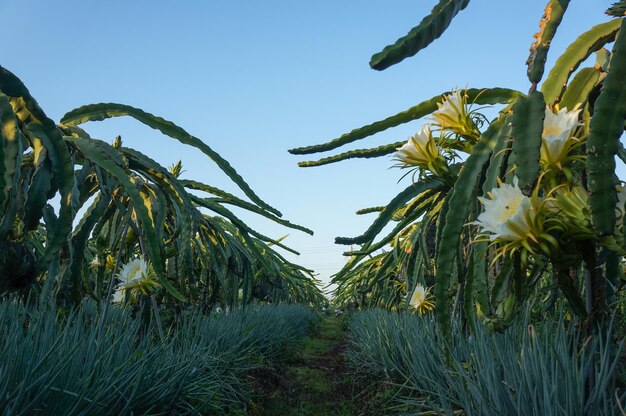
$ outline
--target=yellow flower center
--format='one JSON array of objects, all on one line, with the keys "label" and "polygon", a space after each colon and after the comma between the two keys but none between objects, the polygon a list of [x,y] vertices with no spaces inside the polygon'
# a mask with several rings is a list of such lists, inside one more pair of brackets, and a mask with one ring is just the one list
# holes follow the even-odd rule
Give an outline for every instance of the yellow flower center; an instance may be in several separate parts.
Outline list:
[{"label": "yellow flower center", "polygon": [[521,200],[517,201],[514,201],[517,203],[510,204],[505,206],[505,209],[503,213],[503,219],[507,219],[511,217],[517,213]]},{"label": "yellow flower center", "polygon": [[544,125],[544,129],[542,135],[544,138],[550,135],[559,136],[563,133],[563,128],[560,126],[553,124],[549,125]]}]

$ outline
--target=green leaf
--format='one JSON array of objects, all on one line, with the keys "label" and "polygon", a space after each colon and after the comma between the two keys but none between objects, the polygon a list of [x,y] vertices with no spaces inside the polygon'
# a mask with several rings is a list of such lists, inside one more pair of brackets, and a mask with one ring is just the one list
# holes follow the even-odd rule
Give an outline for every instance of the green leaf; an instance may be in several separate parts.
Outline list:
[{"label": "green leaf", "polygon": [[440,0],[438,4],[432,9],[431,14],[424,18],[417,27],[413,28],[407,35],[399,39],[392,45],[387,46],[379,53],[372,56],[370,63],[371,68],[378,70],[383,70],[407,58],[412,56],[432,43],[435,39],[439,38],[448,27],[455,16],[469,4],[469,0]]},{"label": "green leaf", "polygon": [[384,210],[385,208],[385,206],[378,206],[374,207],[370,207],[361,209],[356,211],[355,214],[358,215],[363,215],[376,212],[380,212]]},{"label": "green leaf", "polygon": [[[310,154],[332,150],[347,144],[367,137],[383,131],[389,128],[397,126],[423,117],[434,112],[438,109],[437,103],[441,103],[443,96],[451,93],[451,90],[440,95],[435,96],[398,114],[351,131],[329,142],[322,144],[291,149],[288,151],[292,154]],[[521,92],[504,88],[496,88],[478,89],[473,88],[464,90],[468,97],[468,102],[481,105],[507,103],[515,100],[518,96],[523,95]]]},{"label": "green leaf", "polygon": [[491,294],[491,301],[497,311],[499,305],[507,299],[507,290],[510,286],[510,285],[514,270],[512,261],[502,262],[494,278]]},{"label": "green leaf", "polygon": [[215,162],[218,166],[252,201],[280,217],[280,212],[260,199],[230,164],[211,148],[199,139],[189,134],[185,130],[171,122],[137,108],[126,105],[111,103],[100,103],[80,107],[65,114],[61,120],[63,124],[74,126],[90,121],[100,121],[108,118],[125,116],[129,116],[148,126],[157,130],[170,137],[200,150]]},{"label": "green leaf", "polygon": [[[486,170],[485,177],[482,187],[482,193],[486,194],[498,185],[498,178],[503,179],[506,172],[509,170],[512,157],[511,156],[511,148],[512,146],[510,132],[511,134],[510,128],[504,128],[498,138]],[[506,110],[511,111],[511,105]]]},{"label": "green leaf", "polygon": [[[426,212],[426,208],[415,211],[406,216],[399,221],[388,234],[379,241],[371,244],[367,243],[367,248],[344,253],[344,255],[354,256],[357,255],[367,255],[384,247],[400,234],[404,229],[408,227],[421,216]],[[335,243],[339,244],[336,237]]]},{"label": "green leaf", "polygon": [[[473,259],[472,265],[473,269],[468,268],[468,272],[474,274],[473,291],[476,300],[480,306],[484,315],[491,316],[493,313],[489,299],[488,276],[488,261],[487,257],[488,251],[488,243],[484,242],[477,242],[471,245],[471,255]],[[510,128],[505,126],[498,136],[497,141],[491,156],[485,173],[485,177],[482,187],[482,194],[485,195],[497,186],[498,178],[502,177],[507,170],[507,162],[513,158],[509,156],[511,152]],[[478,201],[475,202],[480,205]]]},{"label": "green leaf", "polygon": [[481,265],[484,264],[483,259],[478,258],[470,253],[467,266],[467,276],[464,283],[463,310],[465,319],[468,323],[472,333],[476,333],[476,317],[475,296],[474,294],[476,290],[475,288],[484,282],[477,282],[477,274],[481,273],[475,262],[478,261]]},{"label": "green leaf", "polygon": [[513,139],[512,150],[517,168],[515,174],[519,180],[519,186],[528,196],[531,192],[539,175],[540,168],[539,164],[542,139],[543,123],[545,116],[546,105],[541,92],[534,91],[526,97],[520,97],[512,108],[513,113],[511,118]]},{"label": "green leaf", "polygon": [[535,40],[530,49],[530,55],[527,61],[528,67],[527,74],[531,83],[536,85],[542,78],[548,51],[553,38],[565,12],[569,4],[569,0],[550,0],[547,5],[543,16],[540,23],[540,31],[534,35]]},{"label": "green leaf", "polygon": [[[590,123],[590,134],[586,144],[587,152],[586,166],[589,195],[588,205],[590,209],[593,227],[601,235],[609,235],[614,233],[616,218],[615,209],[617,202],[615,175],[615,157],[619,150],[620,140],[624,130],[624,121],[626,117],[626,64],[626,36],[619,36],[614,45],[611,61],[610,71],[605,79],[602,91],[595,103],[594,113]],[[615,20],[621,23],[621,31],[626,27],[626,19]]]},{"label": "green leaf", "polygon": [[488,254],[488,243],[484,242],[479,242],[472,245],[471,250],[472,263],[468,267],[469,272],[471,272],[473,276],[473,282],[472,289],[476,300],[480,307],[483,314],[488,315],[492,314],[491,307],[489,300],[487,252]]},{"label": "green leaf", "polygon": [[621,25],[621,19],[617,19],[601,24],[597,25],[581,35],[574,41],[558,59],[541,87],[546,103],[552,103],[558,100],[571,74],[594,52],[598,51],[606,44],[614,41]]},{"label": "green leaf", "polygon": [[585,104],[588,100],[590,91],[597,85],[600,80],[600,72],[594,68],[583,68],[577,73],[567,86],[563,94],[559,104],[561,108],[566,108],[571,110],[578,104]]},{"label": "green leaf", "polygon": [[142,194],[143,199],[149,198],[152,211],[157,213],[152,215],[159,240],[162,240],[162,233],[165,223],[168,204],[165,200],[167,198],[174,213],[174,217],[178,227],[170,237],[170,239],[177,238],[177,233],[181,233],[177,253],[178,263],[182,270],[183,276],[188,276],[191,270],[193,238],[197,227],[194,218],[201,217],[201,213],[194,206],[189,195],[180,182],[165,168],[152,159],[138,151],[120,146],[120,151],[128,158],[129,168],[140,172],[157,185],[150,196]]}]

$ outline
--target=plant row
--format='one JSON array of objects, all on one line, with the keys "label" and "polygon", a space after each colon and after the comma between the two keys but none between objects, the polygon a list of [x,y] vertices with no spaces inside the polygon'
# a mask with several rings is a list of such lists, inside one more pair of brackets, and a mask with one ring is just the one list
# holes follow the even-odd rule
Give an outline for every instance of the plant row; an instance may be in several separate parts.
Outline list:
[{"label": "plant row", "polygon": [[46,304],[28,305],[15,301],[0,302],[0,411],[4,415],[99,415],[222,414],[230,411],[245,410],[253,394],[250,376],[251,371],[265,366],[306,334],[315,317],[311,310],[302,305],[279,305],[252,307],[227,314],[219,312],[207,317],[197,312],[184,315],[161,334],[144,320],[132,317],[127,309],[109,307],[104,314],[95,302],[84,303],[68,314]]},{"label": "plant row", "polygon": [[348,354],[351,363],[359,370],[382,377],[398,389],[396,401],[390,405],[393,410],[407,414],[522,415],[617,415],[626,405],[626,388],[623,370],[618,366],[624,340],[615,343],[610,330],[603,336],[586,338],[563,319],[551,318],[535,324],[529,317],[517,319],[504,333],[494,333],[481,324],[471,336],[456,326],[452,332],[452,344],[447,352],[441,347],[446,343],[440,328],[432,315],[421,317],[414,313],[388,311],[373,309],[354,314],[349,321],[351,345]]},{"label": "plant row", "polygon": [[[58,124],[49,118],[19,78],[0,66],[0,292],[21,292],[27,297],[42,293],[54,297],[66,306],[79,304],[85,297],[110,301],[112,286],[120,283],[119,273],[123,266],[141,260],[151,272],[151,282],[141,287],[143,295],[153,295],[159,304],[194,303],[207,311],[216,306],[231,307],[252,301],[322,303],[324,299],[310,270],[289,262],[275,248],[293,251],[280,241],[263,235],[242,221],[229,207],[248,211],[290,228],[313,234],[311,230],[282,219],[280,212],[260,199],[231,165],[207,144],[170,121],[130,106],[112,103],[88,105],[69,111]],[[108,141],[91,136],[82,127],[84,123],[123,116],[131,117],[179,143],[190,146],[214,162],[245,196],[241,198],[208,184],[184,177],[181,161],[167,168],[143,153],[148,143],[140,149],[125,146],[120,136]]]}]

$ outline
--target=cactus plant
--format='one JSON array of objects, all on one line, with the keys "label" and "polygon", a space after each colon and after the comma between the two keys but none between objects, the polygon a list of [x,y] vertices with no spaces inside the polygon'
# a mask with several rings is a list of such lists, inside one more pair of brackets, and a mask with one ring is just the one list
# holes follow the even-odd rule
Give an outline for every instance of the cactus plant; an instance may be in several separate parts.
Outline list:
[{"label": "cactus plant", "polygon": [[[0,67],[0,156],[3,160],[0,169],[0,243],[4,248],[0,252],[0,292],[19,289],[31,295],[43,291],[48,295],[54,295],[59,302],[76,305],[86,296],[98,299],[110,299],[116,275],[122,265],[140,257],[149,261],[161,291],[155,295],[160,302],[188,301],[209,309],[219,303],[231,306],[253,300],[251,289],[260,274],[272,276],[273,298],[277,301],[323,302],[323,296],[309,270],[289,262],[270,246],[274,245],[293,251],[279,241],[260,234],[242,221],[225,206],[232,205],[253,212],[287,227],[312,234],[311,230],[283,219],[280,212],[259,198],[230,164],[206,144],[173,123],[136,108],[118,104],[97,104],[80,107],[67,113],[58,125],[48,118],[21,81],[6,69]],[[180,163],[170,171],[140,151],[126,147],[119,136],[110,144],[92,137],[78,126],[88,121],[97,121],[120,116],[128,116],[204,153],[245,193],[249,201],[238,198],[222,190],[193,180],[180,178],[182,167]],[[55,199],[60,200],[58,210],[53,208]],[[239,297],[239,289],[243,289],[245,296]]]},{"label": "cactus plant", "polygon": [[[498,330],[507,326],[523,304],[533,297],[552,299],[557,287],[572,313],[591,327],[608,310],[604,293],[623,289],[613,263],[625,255],[623,225],[624,208],[615,168],[614,156],[625,157],[620,141],[626,117],[624,83],[624,17],[603,22],[581,34],[556,61],[543,81],[547,54],[561,21],[567,18],[568,0],[549,0],[531,46],[527,74],[530,84],[528,94],[504,88],[469,88],[462,91],[463,105],[450,91],[429,99],[405,111],[352,131],[323,144],[292,149],[291,154],[306,155],[334,150],[392,127],[431,115],[435,146],[447,159],[448,170],[444,173],[430,165],[416,162],[413,182],[384,208],[368,210],[379,214],[365,234],[352,238],[336,238],[337,244],[361,244],[360,248],[347,253],[351,258],[335,277],[338,300],[358,306],[383,306],[393,309],[404,308],[417,284],[434,286],[437,319],[445,333],[450,334],[452,320],[460,317],[473,328],[477,317]],[[405,37],[372,58],[372,67],[381,70],[412,56],[442,34],[453,18],[468,2],[441,1],[425,19]],[[519,187],[529,202],[521,203],[529,210],[523,228],[519,220],[521,205],[503,207],[498,224],[525,236],[517,239],[497,233],[477,220],[484,208],[480,205],[512,186]],[[402,141],[298,163],[303,167],[317,166],[352,158],[384,157],[401,148]],[[501,104],[501,112],[493,121],[470,109],[477,104]],[[462,126],[439,122],[446,110],[448,120],[461,123],[451,111],[474,114]],[[579,68],[595,52],[597,57],[596,66]],[[621,1],[607,12],[613,16],[621,16]],[[379,237],[380,232],[393,221],[395,225],[387,236]],[[390,242],[392,249],[377,255],[377,251]],[[611,53],[604,48],[615,41]],[[415,238],[419,229],[425,238]],[[411,158],[400,159],[410,164]]]}]

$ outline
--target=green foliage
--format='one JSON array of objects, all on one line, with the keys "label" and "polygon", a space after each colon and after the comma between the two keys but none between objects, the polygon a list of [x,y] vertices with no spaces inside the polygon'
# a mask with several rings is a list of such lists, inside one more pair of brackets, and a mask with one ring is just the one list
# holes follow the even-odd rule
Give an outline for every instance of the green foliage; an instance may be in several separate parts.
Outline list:
[{"label": "green foliage", "polygon": [[563,94],[559,105],[564,108],[574,108],[575,105],[579,103],[584,103],[588,98],[592,88],[593,88],[598,84],[601,73],[597,68],[583,68],[576,74]]},{"label": "green foliage", "polygon": [[375,148],[367,149],[358,149],[349,151],[332,156],[319,159],[315,161],[309,161],[299,162],[297,166],[304,167],[314,167],[337,162],[343,160],[357,158],[372,158],[386,155],[395,152],[397,148],[401,146],[404,142],[396,142],[389,144],[380,146]]},{"label": "green foliage", "polygon": [[[287,227],[312,234],[311,230],[280,218],[280,212],[260,199],[229,163],[202,141],[171,122],[136,108],[119,104],[98,104],[81,107],[66,114],[59,125],[55,125],[45,114],[18,78],[2,67],[0,74],[0,156],[4,161],[0,174],[0,240],[4,248],[0,253],[0,292],[19,290],[25,295],[45,294],[55,296],[60,303],[77,305],[85,297],[109,301],[121,267],[134,259],[141,258],[150,262],[159,290],[151,294],[159,304],[193,303],[208,311],[217,305],[235,307],[257,300],[284,302],[324,303],[324,298],[310,271],[286,261],[271,245],[295,252],[280,242],[259,233],[239,219],[225,205],[233,205],[269,219]],[[202,151],[251,199],[246,201],[217,188],[189,179],[182,179],[182,162],[177,163],[170,171],[138,150],[124,147],[118,135],[112,145],[92,137],[77,125],[127,115],[174,139]],[[16,264],[12,257],[23,252],[24,265]],[[59,201],[59,209],[52,207]]]},{"label": "green foliage", "polygon": [[[338,244],[348,245],[353,244],[361,244],[370,242],[379,234],[400,208],[404,207],[408,202],[412,201],[411,207],[417,206],[422,198],[432,195],[426,191],[439,189],[444,185],[438,179],[433,181],[411,185],[401,192],[382,210],[376,219],[364,234],[353,238],[345,238],[339,237],[334,241]],[[406,215],[406,211],[403,213]]]},{"label": "green foliage", "polygon": [[[307,329],[314,319],[313,312],[302,306],[268,306],[227,314],[220,313],[210,317],[193,312],[168,328],[166,340],[159,341],[154,327],[143,328],[140,319],[132,318],[128,312],[117,308],[108,311],[106,316],[100,315],[93,303],[84,304],[65,317],[51,306],[28,306],[12,301],[0,302],[0,330],[4,335],[0,341],[0,371],[3,375],[0,385],[0,410],[1,414],[82,415],[159,414],[223,414],[226,410],[243,409],[251,398],[251,387],[248,380],[251,371],[262,367],[285,351],[307,333]],[[94,323],[102,319],[105,324],[100,333]]]},{"label": "green foliage", "polygon": [[[502,334],[494,333],[481,325],[470,338],[459,328],[453,329],[450,353],[453,359],[449,360],[441,348],[442,334],[434,320],[408,313],[394,313],[378,310],[371,310],[354,314],[349,321],[351,346],[347,356],[357,370],[378,374],[397,388],[396,403],[405,407],[403,413],[418,414],[422,413],[484,415],[616,415],[626,403],[626,394],[619,386],[617,367],[624,341],[614,345],[610,332],[602,337],[584,340],[579,331],[561,319],[549,318],[536,323],[528,319],[519,319]],[[590,392],[586,374],[589,368],[593,368],[596,385]]]}]

